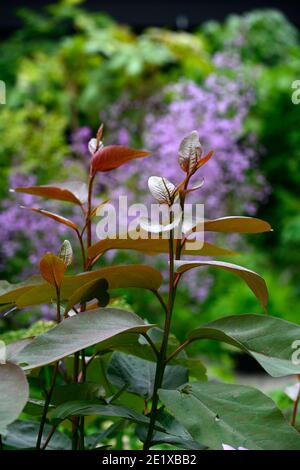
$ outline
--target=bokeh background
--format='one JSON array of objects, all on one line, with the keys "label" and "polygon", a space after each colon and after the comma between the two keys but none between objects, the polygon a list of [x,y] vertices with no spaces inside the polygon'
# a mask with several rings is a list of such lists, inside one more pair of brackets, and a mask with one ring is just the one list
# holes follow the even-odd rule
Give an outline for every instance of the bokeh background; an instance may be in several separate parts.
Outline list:
[{"label": "bokeh background", "polygon": [[[224,215],[248,215],[266,218],[275,229],[272,233],[240,238],[232,236],[216,240],[241,253],[234,261],[257,271],[266,279],[270,293],[269,311],[273,315],[300,323],[300,106],[292,103],[292,83],[300,77],[299,15],[296,4],[277,2],[209,2],[205,5],[187,1],[183,2],[105,2],[65,0],[50,5],[46,2],[20,2],[12,1],[1,10],[0,79],[6,83],[7,103],[0,106],[0,278],[15,282],[37,272],[38,260],[45,251],[56,251],[66,237],[74,242],[76,270],[76,242],[68,231],[50,220],[20,208],[21,204],[58,210],[75,219],[79,216],[72,208],[9,194],[9,188],[29,184],[44,184],[55,181],[84,179],[89,157],[87,144],[102,121],[105,126],[105,143],[125,144],[150,149],[154,157],[133,163],[112,174],[105,174],[96,182],[99,200],[109,197],[112,201],[125,192],[133,201],[149,201],[146,181],[151,174],[162,175],[177,183],[182,175],[176,163],[177,148],[183,136],[194,129],[198,130],[205,149],[215,148],[215,156],[204,171],[205,185],[194,200],[205,204],[206,216],[212,218]],[[258,303],[241,281],[227,274],[204,271],[200,275],[188,277],[178,296],[173,331],[180,338],[200,323],[225,315],[261,311]],[[44,306],[37,311],[15,312],[0,320],[2,338],[17,337],[38,320],[51,318],[52,306]],[[241,356],[232,355],[227,346],[211,343],[202,345],[204,354],[218,359],[215,374],[232,374],[233,367],[252,370],[253,365]],[[162,321],[156,301],[150,296],[133,292],[120,292],[120,302],[152,321]],[[121,253],[110,254],[105,263],[147,261],[165,270],[165,262]]]}]

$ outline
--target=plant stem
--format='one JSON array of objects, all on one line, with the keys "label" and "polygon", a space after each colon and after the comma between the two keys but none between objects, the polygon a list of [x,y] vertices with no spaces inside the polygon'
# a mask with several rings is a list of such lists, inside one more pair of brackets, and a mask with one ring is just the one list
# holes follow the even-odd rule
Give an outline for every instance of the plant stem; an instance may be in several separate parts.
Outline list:
[{"label": "plant stem", "polygon": [[[78,448],[78,434],[79,420],[78,416],[73,418],[72,431],[72,450],[77,450]],[[73,379],[74,383],[78,383],[79,370],[80,354],[81,353],[77,352],[74,354],[73,375]]]},{"label": "plant stem", "polygon": [[83,268],[85,271],[86,267],[86,258],[84,245],[83,238],[82,236],[78,230],[76,230],[76,232],[80,245],[82,258]]},{"label": "plant stem", "polygon": [[60,307],[61,309],[60,302],[60,289],[56,284],[56,298],[57,314],[57,323],[60,323],[61,321],[61,314]]},{"label": "plant stem", "polygon": [[156,357],[159,357],[159,352],[156,346],[147,333],[144,333],[143,335],[151,347]]},{"label": "plant stem", "polygon": [[88,185],[88,205],[86,222],[87,226],[87,245],[88,249],[91,246],[92,242],[92,237],[91,222],[92,202],[92,197],[93,183],[95,176],[91,171],[90,174]]},{"label": "plant stem", "polygon": [[[44,407],[42,416],[40,424],[39,430],[36,447],[38,451],[41,447],[41,443],[45,424],[49,406],[51,401],[52,394],[54,389],[59,368],[59,362],[60,361],[56,362],[49,391],[45,391],[46,395]],[[60,307],[61,309],[60,300],[60,287],[56,284],[56,296],[57,318],[57,323],[61,323],[61,316]]]},{"label": "plant stem", "polygon": [[297,397],[295,401],[294,402],[293,407],[293,411],[291,421],[291,425],[295,427],[296,424],[297,412],[300,399],[300,389],[299,389]]},{"label": "plant stem", "polygon": [[165,362],[167,364],[169,362],[182,350],[190,343],[190,341],[189,339],[184,342],[174,351],[168,356]]},{"label": "plant stem", "polygon": [[153,292],[159,301],[162,307],[167,314],[167,306],[162,296],[158,291],[154,290],[151,292]]},{"label": "plant stem", "polygon": [[53,374],[50,388],[46,396],[43,412],[40,424],[36,447],[37,450],[40,450],[43,434],[45,424],[48,411],[51,400],[52,394],[55,386],[58,370],[59,362],[56,362],[55,367]]},{"label": "plant stem", "polygon": [[[170,230],[169,247],[169,290],[167,310],[164,328],[163,338],[157,362],[152,401],[152,406],[150,414],[150,421],[147,436],[144,445],[144,450],[149,450],[152,440],[157,415],[159,399],[158,392],[162,385],[164,373],[166,365],[166,358],[171,322],[176,290],[174,288],[174,231]],[[170,225],[173,221],[172,212],[170,212]]]},{"label": "plant stem", "polygon": [[[93,184],[95,176],[90,168],[90,172],[88,184],[88,200],[85,224],[87,236],[86,244],[88,250],[92,243],[92,229],[91,224],[92,204],[92,200]],[[80,448],[84,450],[84,418],[74,417],[72,427],[72,449],[77,451],[79,443],[79,431],[80,433]],[[74,357],[73,378],[74,382],[77,383],[80,381],[85,381],[86,372],[85,355],[84,350],[81,351],[82,359],[82,369],[79,374],[80,358],[80,352],[75,353]],[[84,268],[87,272],[90,268],[90,261],[86,255],[82,236],[78,231],[78,236],[80,243]],[[85,304],[83,304],[80,310],[81,312],[85,311]]]},{"label": "plant stem", "polygon": [[46,440],[41,449],[41,450],[45,450],[49,443],[56,430],[57,426],[58,425],[53,425],[55,426],[52,426],[51,430]]}]

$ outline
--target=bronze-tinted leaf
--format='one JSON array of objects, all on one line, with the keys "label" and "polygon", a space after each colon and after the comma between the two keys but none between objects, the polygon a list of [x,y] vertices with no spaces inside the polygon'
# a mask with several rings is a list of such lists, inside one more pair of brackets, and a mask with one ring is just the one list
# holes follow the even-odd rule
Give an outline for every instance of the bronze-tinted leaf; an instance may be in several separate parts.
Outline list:
[{"label": "bronze-tinted leaf", "polygon": [[[142,239],[142,238],[135,240],[128,238],[126,239],[108,239],[102,240],[91,246],[88,252],[89,256],[93,258],[111,249],[120,249],[133,250],[145,253],[149,255],[156,255],[160,253],[168,253],[169,249],[169,243],[168,239]],[[215,256],[231,256],[237,254],[229,250],[221,248],[205,241],[202,248],[195,250],[185,248],[181,251],[183,255]],[[174,241],[174,248],[176,245],[176,241]]]},{"label": "bronze-tinted leaf", "polygon": [[108,304],[109,300],[109,295],[107,291],[109,287],[109,285],[106,279],[97,279],[89,282],[83,285],[78,289],[74,293],[69,299],[68,303],[65,309],[65,314],[67,314],[76,304],[89,302],[94,299],[98,299],[98,306],[104,307]]},{"label": "bronze-tinted leaf", "polygon": [[129,161],[134,159],[148,156],[150,153],[146,151],[129,148],[124,146],[111,145],[99,149],[93,156],[92,161],[92,170],[94,173],[98,171],[103,172],[109,171],[114,169],[124,164]]},{"label": "bronze-tinted leaf", "polygon": [[212,151],[211,149],[204,157],[199,160],[196,166],[196,169],[199,169],[201,167],[210,160],[214,153],[213,149]]},{"label": "bronze-tinted leaf", "polygon": [[43,278],[50,284],[57,287],[60,287],[67,267],[63,260],[54,254],[52,253],[48,253],[44,255],[40,262],[40,271]]},{"label": "bronze-tinted leaf", "polygon": [[29,194],[56,200],[64,201],[69,202],[80,205],[87,201],[88,193],[86,184],[81,182],[70,182],[63,183],[57,183],[50,185],[39,186],[19,187],[11,190],[11,192],[15,192]]},{"label": "bronze-tinted leaf", "polygon": [[23,206],[20,206],[23,208],[35,212],[44,216],[52,219],[59,223],[69,227],[75,230],[77,229],[77,225],[75,223],[68,219],[62,216],[48,211],[43,209],[35,208],[31,208]]},{"label": "bronze-tinted leaf", "polygon": [[[263,220],[257,218],[236,216],[230,216],[228,217],[223,217],[218,219],[206,220],[204,221],[204,230],[209,231],[229,233],[259,233],[271,231],[272,229],[269,223]],[[203,222],[200,222],[200,228],[203,228]],[[197,231],[197,224],[196,226],[193,231]]]},{"label": "bronze-tinted leaf", "polygon": [[236,275],[243,279],[258,299],[265,310],[267,305],[268,299],[268,293],[266,284],[263,278],[253,271],[247,269],[241,266],[229,263],[216,261],[196,261],[175,261],[175,268],[177,273],[183,273],[191,269],[199,267],[211,267],[231,272]]},{"label": "bronze-tinted leaf", "polygon": [[[158,290],[163,281],[162,276],[158,270],[149,266],[139,265],[134,264],[126,266],[113,266],[107,267],[91,272],[82,273],[77,275],[64,276],[61,286],[61,300],[66,301],[72,296],[75,291],[88,282],[99,279],[106,279],[109,285],[109,289],[124,288],[143,288],[151,290]],[[54,286],[44,282],[41,277],[35,277],[24,283],[7,286],[0,298],[0,304],[12,304],[22,308],[26,306],[37,305],[50,302],[55,299],[56,294]]]}]

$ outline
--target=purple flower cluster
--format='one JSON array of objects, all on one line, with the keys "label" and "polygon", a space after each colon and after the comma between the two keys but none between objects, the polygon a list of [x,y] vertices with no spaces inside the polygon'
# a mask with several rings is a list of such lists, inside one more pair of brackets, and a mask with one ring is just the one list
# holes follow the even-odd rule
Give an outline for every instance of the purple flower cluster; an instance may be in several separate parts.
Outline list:
[{"label": "purple flower cluster", "polygon": [[[206,217],[215,217],[223,215],[229,211],[233,214],[242,212],[252,216],[255,212],[257,205],[267,194],[263,177],[256,169],[256,139],[254,135],[244,135],[244,122],[254,101],[253,92],[240,80],[232,80],[223,75],[211,74],[201,87],[191,81],[183,80],[178,83],[166,86],[160,93],[143,103],[144,115],[144,123],[139,122],[139,134],[144,147],[153,151],[153,156],[140,162],[133,162],[127,166],[125,171],[106,174],[102,180],[109,187],[124,187],[134,179],[134,193],[145,195],[148,177],[153,174],[164,176],[176,184],[184,177],[177,163],[178,146],[184,135],[194,129],[198,131],[205,151],[215,149],[215,154],[209,164],[203,167],[201,174],[205,180],[205,184],[201,191],[193,196],[195,200],[205,203]],[[111,127],[109,137],[116,143],[120,143],[118,137],[122,133],[135,136],[138,130],[135,121],[130,122],[125,114],[130,105],[130,97],[124,96],[120,102],[113,106],[112,115],[108,121]],[[119,119],[116,116],[115,107],[120,111]],[[239,197],[235,197],[238,191]]]}]

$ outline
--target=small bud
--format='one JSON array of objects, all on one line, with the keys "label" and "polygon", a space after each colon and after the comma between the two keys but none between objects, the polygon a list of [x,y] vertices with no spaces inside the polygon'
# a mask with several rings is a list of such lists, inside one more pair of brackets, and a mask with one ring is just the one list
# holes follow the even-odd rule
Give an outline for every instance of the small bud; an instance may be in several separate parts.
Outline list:
[{"label": "small bud", "polygon": [[71,244],[68,240],[65,240],[62,245],[61,245],[59,254],[59,258],[62,259],[66,266],[67,266],[71,265],[73,257],[73,250]]},{"label": "small bud", "polygon": [[151,193],[157,201],[161,204],[165,204],[172,205],[176,191],[175,185],[165,178],[156,176],[151,176],[148,180],[148,186]]},{"label": "small bud", "polygon": [[89,153],[90,152],[92,156],[96,151],[103,147],[103,145],[102,141],[98,141],[98,139],[96,138],[91,138],[88,144]]},{"label": "small bud", "polygon": [[180,144],[178,152],[178,160],[181,167],[185,172],[189,174],[195,169],[198,162],[201,158],[203,151],[203,149],[199,140],[199,136],[198,132],[194,130],[186,136],[184,138]]}]

